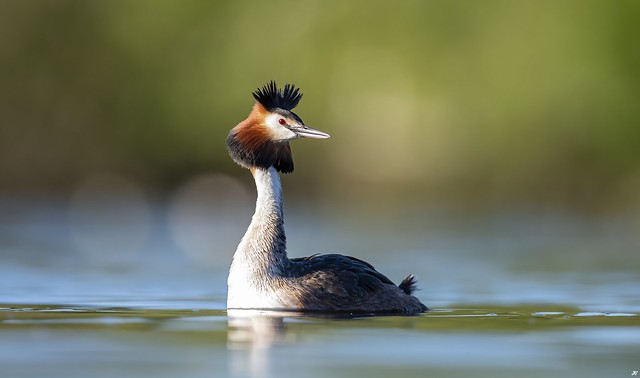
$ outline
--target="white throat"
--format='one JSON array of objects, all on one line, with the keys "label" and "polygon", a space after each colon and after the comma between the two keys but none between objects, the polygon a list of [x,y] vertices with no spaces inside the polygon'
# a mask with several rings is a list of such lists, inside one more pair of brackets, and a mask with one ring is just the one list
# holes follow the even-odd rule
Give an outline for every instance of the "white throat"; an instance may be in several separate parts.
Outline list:
[{"label": "white throat", "polygon": [[256,209],[251,222],[234,255],[228,278],[228,289],[227,308],[270,308],[282,306],[269,289],[273,280],[283,275],[289,263],[286,252],[286,239],[284,231],[283,208],[283,195],[279,175],[275,168],[271,167],[266,170],[254,169],[253,174],[257,189]]}]

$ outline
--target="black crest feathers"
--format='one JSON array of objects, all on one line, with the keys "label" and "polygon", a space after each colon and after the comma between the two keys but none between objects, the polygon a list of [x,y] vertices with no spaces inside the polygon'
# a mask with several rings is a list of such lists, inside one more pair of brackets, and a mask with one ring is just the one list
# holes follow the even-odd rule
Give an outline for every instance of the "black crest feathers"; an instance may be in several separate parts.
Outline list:
[{"label": "black crest feathers", "polygon": [[282,90],[278,89],[275,81],[270,81],[269,83],[253,92],[253,97],[270,112],[277,108],[290,111],[297,106],[302,97],[302,93],[300,93],[298,88],[291,84],[285,84]]}]

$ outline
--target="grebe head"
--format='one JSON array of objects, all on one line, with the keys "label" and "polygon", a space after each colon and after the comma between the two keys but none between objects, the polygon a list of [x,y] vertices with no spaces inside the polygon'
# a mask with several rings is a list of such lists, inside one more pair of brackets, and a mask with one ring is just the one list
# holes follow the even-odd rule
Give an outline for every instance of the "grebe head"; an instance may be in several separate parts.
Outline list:
[{"label": "grebe head", "polygon": [[268,169],[272,165],[278,172],[289,173],[293,171],[293,161],[288,141],[299,138],[325,139],[331,135],[306,126],[300,117],[291,111],[300,101],[302,94],[294,85],[286,84],[283,89],[278,89],[275,81],[272,81],[252,93],[256,101],[251,112],[247,118],[231,130],[227,140],[227,146],[232,159],[241,166],[251,169],[256,168]]}]

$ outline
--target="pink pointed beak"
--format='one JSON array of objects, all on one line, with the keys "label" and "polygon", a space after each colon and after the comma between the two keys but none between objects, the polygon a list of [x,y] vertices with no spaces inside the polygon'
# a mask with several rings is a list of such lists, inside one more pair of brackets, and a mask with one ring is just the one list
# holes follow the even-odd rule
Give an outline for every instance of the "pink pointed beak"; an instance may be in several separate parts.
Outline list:
[{"label": "pink pointed beak", "polygon": [[294,132],[297,136],[302,138],[319,139],[323,139],[330,138],[330,135],[319,130],[308,127],[304,125],[296,125],[290,127],[290,130]]}]

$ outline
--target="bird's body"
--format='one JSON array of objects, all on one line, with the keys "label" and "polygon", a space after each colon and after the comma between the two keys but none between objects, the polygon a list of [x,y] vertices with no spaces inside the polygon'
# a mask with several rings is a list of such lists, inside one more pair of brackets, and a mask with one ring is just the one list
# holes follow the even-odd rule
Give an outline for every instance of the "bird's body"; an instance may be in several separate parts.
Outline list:
[{"label": "bird's body", "polygon": [[234,255],[228,278],[228,291],[227,308],[232,309],[261,309],[330,312],[417,314],[426,311],[427,307],[411,294],[415,288],[414,278],[410,275],[400,285],[396,285],[366,262],[352,257],[337,254],[315,255],[309,257],[289,259],[287,255],[284,225],[283,196],[279,172],[293,172],[293,162],[288,141],[300,137],[317,138],[329,138],[328,134],[306,127],[300,118],[291,111],[302,95],[292,86],[286,85],[282,92],[272,83],[254,93],[257,102],[248,118],[231,131],[227,141],[230,154],[237,163],[251,170],[255,180],[258,193],[255,212],[251,222]]}]

